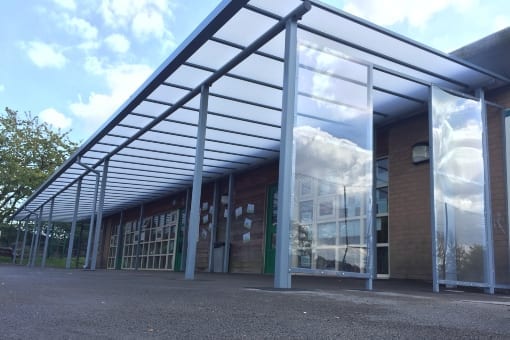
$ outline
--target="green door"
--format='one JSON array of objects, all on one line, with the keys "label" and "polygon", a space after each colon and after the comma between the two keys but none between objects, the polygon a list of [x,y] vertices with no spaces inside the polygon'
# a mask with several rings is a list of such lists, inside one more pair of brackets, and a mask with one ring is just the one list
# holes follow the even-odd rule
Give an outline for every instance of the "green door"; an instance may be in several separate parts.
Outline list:
[{"label": "green door", "polygon": [[268,194],[266,214],[266,226],[265,249],[265,256],[264,273],[269,274],[273,274],[275,270],[275,260],[276,244],[277,222],[278,198],[278,185],[273,183],[268,189]]},{"label": "green door", "polygon": [[184,231],[185,209],[180,209],[178,213],[178,223],[176,239],[176,248],[174,266],[174,271],[181,271],[181,267],[183,248]]}]

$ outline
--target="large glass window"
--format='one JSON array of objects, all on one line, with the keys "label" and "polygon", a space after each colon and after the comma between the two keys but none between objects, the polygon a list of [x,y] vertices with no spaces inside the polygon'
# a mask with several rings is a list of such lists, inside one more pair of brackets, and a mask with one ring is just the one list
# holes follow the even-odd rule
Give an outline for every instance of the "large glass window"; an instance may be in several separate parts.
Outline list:
[{"label": "large glass window", "polygon": [[389,165],[388,158],[381,158],[376,161],[376,195],[375,199],[376,213],[376,231],[377,253],[377,272],[379,277],[389,277],[389,243],[388,210],[389,212],[388,203],[388,199],[389,179],[388,175],[389,171]]},{"label": "large glass window", "polygon": [[336,51],[301,41],[299,47],[298,106],[294,129],[295,163],[294,169],[295,175],[292,243],[292,267],[297,268],[364,273],[368,271],[369,243],[372,225],[372,141],[373,125],[370,92],[370,67],[346,57]]},{"label": "large glass window", "polygon": [[[174,270],[175,259],[176,255],[176,244],[178,236],[179,222],[179,209],[173,211],[164,213],[145,218],[140,231],[137,227],[137,221],[128,221],[124,227],[124,248],[122,269],[135,269],[138,256],[138,269],[163,269]],[[137,247],[139,247],[139,254],[137,257]]]}]

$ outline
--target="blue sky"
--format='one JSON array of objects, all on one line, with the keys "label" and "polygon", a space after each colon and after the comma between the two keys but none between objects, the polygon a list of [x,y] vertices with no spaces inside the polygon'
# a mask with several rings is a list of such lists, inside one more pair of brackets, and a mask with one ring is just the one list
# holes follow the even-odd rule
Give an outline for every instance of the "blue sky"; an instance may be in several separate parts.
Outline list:
[{"label": "blue sky", "polygon": [[[31,0],[0,0],[0,105],[21,111],[30,111],[57,128],[72,129],[72,139],[83,142],[98,128],[192,31],[220,1],[216,0]],[[439,0],[417,1],[395,0],[328,0],[326,2],[432,47],[448,52],[510,25],[510,0]]]}]

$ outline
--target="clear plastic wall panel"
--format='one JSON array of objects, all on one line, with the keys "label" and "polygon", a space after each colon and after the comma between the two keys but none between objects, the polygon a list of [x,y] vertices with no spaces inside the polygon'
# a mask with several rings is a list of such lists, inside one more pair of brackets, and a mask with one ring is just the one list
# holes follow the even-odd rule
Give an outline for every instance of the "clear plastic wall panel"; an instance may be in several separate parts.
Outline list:
[{"label": "clear plastic wall panel", "polygon": [[480,102],[452,95],[432,86],[432,108],[431,121],[433,132],[433,165],[435,225],[436,229],[436,247],[437,265],[439,269],[439,279],[472,282],[484,282],[484,254],[486,250],[486,245],[484,190],[485,186],[482,135],[483,131]]},{"label": "clear plastic wall panel", "polygon": [[194,88],[197,87],[205,81],[209,77],[212,75],[212,72],[207,71],[193,67],[185,65],[181,65],[172,75],[167,78],[165,82],[172,84],[176,84],[190,88]]},{"label": "clear plastic wall panel", "polygon": [[369,78],[371,67],[346,58],[336,51],[305,42],[299,45],[298,110],[294,130],[295,166],[294,199],[292,241],[292,267],[368,274],[368,253],[374,250],[370,243],[372,222],[373,124]]},{"label": "clear plastic wall panel", "polygon": [[217,97],[209,97],[209,101],[208,105],[210,113],[217,113],[240,118],[260,121],[262,123],[271,124],[279,126],[281,125],[281,110],[274,110],[258,106],[229,100]]},{"label": "clear plastic wall panel", "polygon": [[[127,138],[108,135],[107,135],[100,139],[100,141],[96,144],[113,145],[118,146],[127,140]],[[131,125],[138,126],[142,126],[146,119],[140,117],[136,117],[132,115],[128,115],[127,117],[122,120],[121,124],[125,122],[126,124]],[[112,148],[109,149],[107,148],[103,149],[100,150],[104,151],[112,151]],[[139,120],[135,119],[132,118],[139,118]]]},{"label": "clear plastic wall panel", "polygon": [[220,68],[234,57],[239,53],[239,49],[220,43],[213,41],[209,40],[196,51],[188,60],[189,63],[196,64],[210,68],[216,69],[216,70]]},{"label": "clear plastic wall panel", "polygon": [[235,79],[227,77],[222,77],[211,86],[210,93],[211,97],[215,94],[232,97],[236,99],[247,101],[276,108],[281,108],[281,91],[271,88]]},{"label": "clear plastic wall panel", "polygon": [[276,20],[249,10],[247,9],[242,9],[232,17],[214,36],[215,37],[231,42],[238,45],[247,46],[264,34],[268,29],[276,23]]},{"label": "clear plastic wall panel", "polygon": [[189,93],[189,91],[170,86],[164,85],[159,85],[147,98],[149,99],[159,101],[173,105],[175,103],[183,97]]},{"label": "clear plastic wall panel", "polygon": [[[167,110],[169,109],[170,105],[165,105],[157,103],[142,101],[133,111],[133,113],[136,113],[153,117],[157,117],[159,116]],[[133,125],[134,126],[144,127],[138,124],[138,122]],[[131,124],[127,124],[125,125],[129,125]]]}]

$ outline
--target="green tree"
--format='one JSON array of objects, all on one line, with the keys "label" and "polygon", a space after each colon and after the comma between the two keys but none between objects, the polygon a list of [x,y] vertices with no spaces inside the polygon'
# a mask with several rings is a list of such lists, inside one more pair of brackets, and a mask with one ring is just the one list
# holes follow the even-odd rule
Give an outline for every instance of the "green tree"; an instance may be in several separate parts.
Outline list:
[{"label": "green tree", "polygon": [[0,223],[6,221],[26,198],[76,150],[78,144],[70,140],[69,133],[60,130],[55,131],[49,124],[40,121],[29,113],[20,114],[14,110],[5,107],[5,112],[0,112]]}]

